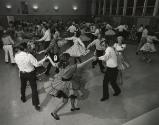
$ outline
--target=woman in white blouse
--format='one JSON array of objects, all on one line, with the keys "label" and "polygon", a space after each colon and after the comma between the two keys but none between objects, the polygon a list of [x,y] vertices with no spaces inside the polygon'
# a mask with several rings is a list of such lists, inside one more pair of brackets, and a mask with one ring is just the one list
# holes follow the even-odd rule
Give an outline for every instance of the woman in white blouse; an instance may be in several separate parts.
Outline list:
[{"label": "woman in white blouse", "polygon": [[119,77],[118,81],[120,85],[121,84],[123,83],[122,75],[122,71],[129,67],[129,65],[125,60],[123,53],[126,47],[126,44],[122,44],[123,38],[122,36],[118,36],[117,39],[118,42],[114,44],[114,47],[116,51],[118,59],[118,68],[119,72],[118,73],[118,79]]},{"label": "woman in white blouse", "polygon": [[82,62],[80,57],[86,54],[86,48],[84,44],[80,38],[80,32],[75,32],[74,36],[69,38],[65,38],[65,40],[73,40],[73,44],[74,42],[73,46],[72,46],[67,50],[63,53],[69,53],[71,57],[74,57],[74,60],[76,64],[78,59],[80,63]]}]

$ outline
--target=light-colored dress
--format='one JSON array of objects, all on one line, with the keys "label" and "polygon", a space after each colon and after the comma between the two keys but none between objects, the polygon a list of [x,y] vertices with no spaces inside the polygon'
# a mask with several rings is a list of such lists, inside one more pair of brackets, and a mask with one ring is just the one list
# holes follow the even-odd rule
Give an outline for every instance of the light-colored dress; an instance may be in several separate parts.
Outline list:
[{"label": "light-colored dress", "polygon": [[117,54],[118,62],[118,69],[120,70],[124,70],[130,67],[129,63],[128,63],[123,55],[123,51],[125,50],[126,46],[126,44],[119,45],[118,43],[115,43],[114,46],[115,49]]},{"label": "light-colored dress", "polygon": [[84,43],[80,40],[82,39],[72,36],[74,37],[66,38],[66,40],[73,40],[74,45],[72,45],[69,49],[64,52],[65,53],[69,53],[70,55],[70,56],[74,57],[78,57],[86,55],[87,51],[86,53],[86,49]]},{"label": "light-colored dress", "polygon": [[140,51],[147,52],[152,52],[150,53],[155,52],[157,51],[153,42],[153,40],[157,40],[158,39],[154,36],[147,36],[147,41],[140,49]]},{"label": "light-colored dress", "polygon": [[105,34],[107,36],[114,36],[116,34],[115,31],[114,31],[111,29],[110,29],[106,31]]}]

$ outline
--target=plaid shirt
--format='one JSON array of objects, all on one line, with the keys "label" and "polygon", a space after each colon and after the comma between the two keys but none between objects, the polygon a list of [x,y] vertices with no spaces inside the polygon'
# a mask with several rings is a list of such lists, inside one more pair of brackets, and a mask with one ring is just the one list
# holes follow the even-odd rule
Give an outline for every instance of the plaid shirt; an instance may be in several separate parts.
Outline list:
[{"label": "plaid shirt", "polygon": [[58,45],[57,40],[53,39],[52,40],[50,43],[49,47],[46,49],[46,53],[50,52],[49,53],[59,54],[60,53],[60,49]]}]

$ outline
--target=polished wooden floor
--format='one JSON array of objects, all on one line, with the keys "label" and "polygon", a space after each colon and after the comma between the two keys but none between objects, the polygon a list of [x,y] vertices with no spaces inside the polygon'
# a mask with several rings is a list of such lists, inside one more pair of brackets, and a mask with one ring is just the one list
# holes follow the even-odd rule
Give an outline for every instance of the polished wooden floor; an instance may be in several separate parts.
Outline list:
[{"label": "polished wooden floor", "polygon": [[[135,55],[136,45],[128,45],[126,52],[127,57],[131,65],[131,68],[124,71],[124,84],[121,86],[122,90],[122,94],[116,98],[112,96],[113,91],[110,91],[110,100],[103,102],[99,102],[102,94],[102,86],[103,74],[99,70],[98,66],[94,69],[91,68],[91,65],[86,66],[85,73],[81,75],[86,81],[86,90],[84,91],[85,95],[79,102],[79,106],[82,110],[75,112],[70,112],[70,105],[68,104],[65,108],[60,111],[61,120],[57,121],[52,118],[50,114],[55,107],[59,100],[49,96],[46,94],[43,88],[43,81],[38,81],[38,86],[39,94],[42,110],[41,112],[37,112],[34,108],[31,103],[30,88],[28,87],[26,92],[27,96],[27,102],[23,104],[20,100],[20,84],[17,67],[9,64],[4,64],[4,55],[2,49],[0,52],[0,125],[120,125],[125,123],[147,112],[159,107],[159,54],[154,54],[152,62],[148,64],[142,61],[139,57]],[[93,54],[91,53],[84,58],[88,58]]]}]

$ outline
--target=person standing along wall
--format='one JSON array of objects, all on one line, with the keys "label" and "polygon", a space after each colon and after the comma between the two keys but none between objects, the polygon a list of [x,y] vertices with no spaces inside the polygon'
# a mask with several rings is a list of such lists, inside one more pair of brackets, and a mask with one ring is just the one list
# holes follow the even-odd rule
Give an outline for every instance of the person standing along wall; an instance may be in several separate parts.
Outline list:
[{"label": "person standing along wall", "polygon": [[13,47],[12,47],[14,44],[14,42],[10,35],[8,34],[6,30],[5,31],[4,29],[2,38],[4,53],[5,51],[5,62],[8,63],[9,61],[9,59],[8,54],[9,54],[11,62],[14,66],[15,63],[13,53]]}]

